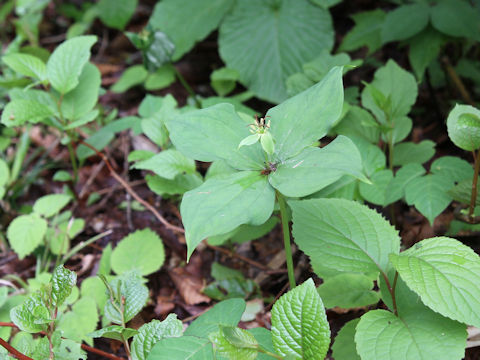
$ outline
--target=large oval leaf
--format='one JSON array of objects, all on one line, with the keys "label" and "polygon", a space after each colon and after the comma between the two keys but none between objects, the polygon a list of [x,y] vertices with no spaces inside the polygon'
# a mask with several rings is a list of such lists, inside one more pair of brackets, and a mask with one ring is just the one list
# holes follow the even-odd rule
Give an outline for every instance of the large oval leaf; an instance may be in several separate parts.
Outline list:
[{"label": "large oval leaf", "polygon": [[298,201],[288,201],[293,213],[293,235],[298,245],[310,258],[315,271],[318,263],[321,268],[325,267],[344,272],[374,273],[380,270],[386,272],[389,266],[388,254],[399,253],[400,240],[397,231],[377,212],[365,206],[355,202],[341,199],[313,199]]},{"label": "large oval leaf", "polygon": [[287,98],[287,94],[285,82],[288,76],[300,71],[303,64],[314,59],[323,50],[331,50],[333,43],[333,31],[331,19],[328,11],[314,5],[309,0],[289,0],[269,1],[243,0],[237,2],[231,14],[226,17],[220,28],[219,47],[220,54],[228,67],[237,70],[240,74],[240,81],[261,98],[275,103],[279,103]]},{"label": "large oval leaf", "polygon": [[309,279],[301,285],[295,288],[284,295],[276,302],[272,309],[272,340],[277,353],[288,358],[297,359],[315,360],[324,358],[328,350],[330,342],[330,330],[322,301],[316,290],[313,280]]},{"label": "large oval leaf", "polygon": [[480,286],[480,258],[472,249],[453,239],[445,237],[439,237],[421,241],[411,248],[398,255],[394,254],[390,255],[390,259],[402,278],[410,288],[419,295],[424,304],[443,315],[455,320],[463,322],[473,326],[480,327]]},{"label": "large oval leaf", "polygon": [[329,72],[321,82],[269,110],[267,113],[268,120],[271,120],[271,132],[275,140],[275,144],[276,156],[282,161],[300,153],[305,147],[311,145],[326,134],[329,129],[340,116],[342,111],[343,101],[342,67],[335,67]]},{"label": "large oval leaf", "polygon": [[207,237],[226,233],[243,224],[260,225],[267,221],[272,213],[275,200],[275,192],[268,182],[267,177],[253,171],[242,171],[220,178],[212,178],[199,187],[184,194],[180,208],[185,229],[185,235],[188,249],[187,260],[198,244]]},{"label": "large oval leaf", "polygon": [[466,341],[466,327],[462,324],[443,317],[431,311],[424,311],[410,314],[401,318],[388,311],[382,310],[373,310],[362,316],[356,328],[355,341],[357,345],[357,350],[362,359],[403,360],[429,360],[433,359],[440,360],[459,360],[463,358]]},{"label": "large oval leaf", "polygon": [[453,110],[448,114],[447,123],[448,135],[454,144],[464,150],[468,151],[477,150],[480,146],[480,110],[477,109],[469,105],[459,105],[457,104]]}]

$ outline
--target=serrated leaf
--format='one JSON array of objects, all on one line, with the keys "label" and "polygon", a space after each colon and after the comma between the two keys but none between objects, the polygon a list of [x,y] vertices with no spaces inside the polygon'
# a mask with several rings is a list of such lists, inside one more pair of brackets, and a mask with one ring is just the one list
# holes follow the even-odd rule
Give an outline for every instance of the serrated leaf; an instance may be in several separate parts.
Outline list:
[{"label": "serrated leaf", "polygon": [[[121,341],[127,340],[138,333],[140,331],[130,328],[126,328],[122,326],[118,325],[111,325],[95,331],[88,334],[88,336],[95,338],[103,337],[106,338]],[[152,320],[153,322],[158,320]]]},{"label": "serrated leaf", "polygon": [[397,231],[377,212],[356,202],[339,199],[311,199],[313,200],[289,201],[289,205],[292,210],[293,218],[293,234],[296,244],[310,257],[313,268],[316,270],[317,265],[344,272],[371,273],[376,273],[380,270],[385,271],[389,268],[388,254],[399,252],[400,240]]},{"label": "serrated leaf", "polygon": [[372,183],[370,184],[364,183],[360,183],[359,186],[360,193],[365,200],[373,204],[384,206],[384,207],[389,204],[387,201],[387,189],[390,182],[392,181],[393,177],[392,171],[389,169],[385,169],[376,172],[371,175],[370,179]]},{"label": "serrated leaf", "polygon": [[46,66],[44,62],[39,58],[35,56],[27,54],[19,53],[13,53],[2,57],[2,61],[12,69],[16,72],[28,77],[31,77],[38,80],[43,81],[46,79]]},{"label": "serrated leaf", "polygon": [[65,94],[72,90],[78,85],[80,76],[85,65],[88,61],[90,57],[90,49],[97,40],[96,36],[88,35],[90,36],[79,36],[66,41],[57,47],[50,57],[47,63],[47,77],[53,88],[57,90],[60,94]]},{"label": "serrated leaf", "polygon": [[447,120],[447,125],[448,135],[454,144],[464,150],[469,151],[477,150],[480,146],[480,110],[469,105],[459,105],[457,104],[449,114]]},{"label": "serrated leaf", "polygon": [[[260,98],[275,103],[279,103],[287,98],[285,80],[291,75],[300,71],[302,64],[314,59],[322,50],[331,50],[333,45],[333,31],[331,18],[329,12],[312,4],[307,0],[288,0],[280,2],[263,2],[259,3],[255,0],[244,0],[236,3],[231,12],[220,25],[219,46],[220,54],[227,67],[238,70],[240,77],[240,81]],[[250,45],[245,47],[246,42]]]},{"label": "serrated leaf", "polygon": [[306,147],[311,145],[316,141],[323,137],[339,118],[342,112],[343,98],[342,71],[342,67],[335,67],[328,73],[322,81],[301,93],[274,107],[269,110],[266,115],[271,122],[269,130],[275,140],[275,148],[276,156],[282,161],[297,155]]},{"label": "serrated leaf", "polygon": [[142,275],[148,275],[160,269],[165,259],[164,248],[161,238],[149,228],[135,231],[121,240],[112,252],[111,261],[112,268],[115,273],[120,274],[133,270],[137,271]]},{"label": "serrated leaf", "polygon": [[132,360],[146,360],[153,346],[159,341],[165,338],[178,337],[182,336],[183,328],[182,322],[178,320],[176,314],[169,314],[164,321],[155,320],[155,319],[139,328],[138,333],[134,336],[131,346]]},{"label": "serrated leaf", "polygon": [[351,16],[356,25],[353,28],[344,38],[340,46],[339,51],[348,51],[355,50],[363,46],[368,46],[368,54],[371,54],[381,47],[382,43],[381,38],[381,31],[385,17],[385,13],[380,9],[375,9],[375,10],[358,13]]},{"label": "serrated leaf", "polygon": [[187,0],[167,0],[161,2],[156,5],[150,21],[152,26],[165,32],[175,45],[175,51],[173,57],[174,62],[179,59],[192,48],[196,42],[202,40],[211,32],[217,28],[220,22],[233,4],[233,0],[198,0],[194,2]]},{"label": "serrated leaf", "polygon": [[355,341],[357,345],[357,350],[362,359],[406,360],[411,359],[428,360],[432,359],[447,360],[459,360],[463,358],[466,341],[466,333],[464,325],[450,320],[428,310],[409,314],[400,318],[385,310],[373,310],[362,316],[356,328]]},{"label": "serrated leaf", "polygon": [[53,273],[51,281],[52,287],[51,298],[52,296],[52,305],[57,307],[61,305],[70,294],[72,290],[76,283],[77,278],[76,273],[69,270],[60,265],[56,267]]},{"label": "serrated leaf", "polygon": [[442,156],[444,157],[437,158],[431,165],[430,169],[431,173],[442,176],[449,179],[452,183],[456,183],[465,180],[469,180],[473,179],[473,170],[472,165],[465,160],[458,157],[448,156]]},{"label": "serrated leaf", "polygon": [[11,246],[21,259],[33,252],[42,242],[47,229],[47,221],[35,215],[21,215],[13,220],[9,225],[7,231],[7,237]]},{"label": "serrated leaf", "polygon": [[355,329],[360,319],[355,319],[346,323],[337,334],[334,341],[332,348],[332,355],[335,360],[361,360],[357,352],[354,340],[355,334]]},{"label": "serrated leaf", "polygon": [[413,205],[427,218],[432,225],[435,218],[437,216],[449,205],[452,199],[448,193],[446,192],[452,188],[452,184],[449,179],[438,175],[425,175],[427,176],[417,177],[408,183],[405,188],[405,197],[408,204]]},{"label": "serrated leaf", "polygon": [[237,298],[233,299],[225,300],[214,306],[190,324],[188,328],[185,331],[184,335],[189,336],[193,336],[207,339],[209,334],[218,331],[220,325],[229,326],[237,326],[245,309],[245,301],[242,299]]},{"label": "serrated leaf", "polygon": [[138,0],[100,0],[98,4],[98,10],[100,18],[104,24],[108,26],[122,31],[127,24],[134,13],[137,6]]},{"label": "serrated leaf", "polygon": [[[276,171],[272,172],[268,177],[270,184],[286,196],[291,197],[299,197],[309,195],[333,183],[345,175],[349,175],[363,180],[367,180],[363,173],[362,158],[354,143],[349,139],[340,135],[332,142],[321,149],[312,147],[304,149],[299,155],[289,159],[277,165]],[[301,188],[298,184],[302,184]]]},{"label": "serrated leaf", "polygon": [[11,101],[4,107],[1,118],[1,123],[8,127],[24,125],[25,122],[36,123],[40,122],[54,115],[54,112],[46,105],[33,100],[25,99],[16,99]]},{"label": "serrated leaf", "polygon": [[166,149],[146,160],[141,161],[135,164],[133,168],[149,170],[162,177],[172,180],[178,175],[183,173],[188,174],[194,173],[196,169],[195,161],[186,157],[181,153],[174,149]]},{"label": "serrated leaf", "polygon": [[398,41],[407,39],[422,31],[428,24],[430,16],[430,6],[424,3],[415,3],[417,4],[403,5],[398,7],[394,10],[387,13],[382,28],[381,34],[383,43],[387,43],[393,41]]},{"label": "serrated leaf", "polygon": [[438,237],[421,241],[411,248],[398,255],[392,254],[390,258],[392,263],[408,286],[419,295],[422,301],[433,310],[455,320],[479,327],[480,323],[480,316],[477,310],[480,306],[480,283],[478,275],[480,271],[480,258],[472,249],[453,239],[445,237]]},{"label": "serrated leaf", "polygon": [[345,309],[365,306],[377,303],[380,299],[379,293],[373,290],[373,281],[367,276],[360,274],[347,274],[341,274],[325,280],[317,289],[320,296],[326,308],[340,307]]},{"label": "serrated leaf", "polygon": [[207,339],[191,336],[184,336],[177,338],[167,338],[161,340],[155,344],[146,360],[183,360],[187,359],[192,360],[208,360],[213,359],[213,349],[210,341]]},{"label": "serrated leaf", "polygon": [[148,288],[143,283],[142,279],[134,272],[127,272],[113,279],[110,283],[111,288],[113,289],[115,295],[118,294],[123,298],[124,304],[120,304],[121,299],[116,299],[117,307],[123,307],[124,311],[124,316],[122,317],[118,310],[113,305],[110,299],[107,302],[104,310],[106,318],[113,323],[120,324],[125,323],[132,319],[146,304],[148,297]]},{"label": "serrated leaf", "polygon": [[226,160],[230,166],[240,170],[261,170],[264,166],[265,157],[259,144],[238,148],[241,141],[250,134],[246,122],[240,118],[231,104],[222,103],[205,109],[189,112],[167,121],[166,125],[170,133],[171,140],[177,149],[187,156],[197,160],[210,162],[216,160]]},{"label": "serrated leaf", "polygon": [[243,224],[260,225],[267,221],[273,210],[275,199],[275,191],[269,184],[266,176],[262,176],[259,172],[249,171],[241,171],[221,179],[213,178],[208,180],[201,186],[184,194],[180,208],[185,229],[185,235],[188,249],[187,260],[198,244],[207,237],[226,233]]},{"label": "serrated leaf", "polygon": [[[46,326],[44,324],[40,324],[36,322],[37,318],[34,314],[36,309],[42,308],[48,315],[48,310],[41,294],[37,292],[28,297],[22,304],[16,306],[10,310],[10,318],[13,323],[20,329],[29,333],[36,333],[45,330]],[[38,310],[37,313],[41,313]]]},{"label": "serrated leaf", "polygon": [[405,189],[408,184],[414,179],[419,177],[423,175],[426,171],[422,165],[417,163],[410,163],[400,168],[396,173],[395,176],[388,184],[386,188],[386,193],[385,195],[386,203],[391,203],[395,202],[399,200],[405,196]]},{"label": "serrated leaf", "polygon": [[65,194],[49,194],[37,199],[33,207],[33,211],[37,214],[46,217],[46,218],[51,217],[59,213],[61,209],[67,205],[71,201],[71,197]]},{"label": "serrated leaf", "polygon": [[[80,119],[92,111],[98,100],[99,93],[101,82],[101,77],[100,72],[96,66],[90,63],[86,63],[78,79],[79,83],[75,88],[63,97],[61,104],[62,115],[67,119],[71,121],[75,121]],[[82,125],[79,122],[77,126]]]},{"label": "serrated leaf", "polygon": [[230,360],[253,360],[257,358],[257,343],[253,335],[242,329],[235,327],[221,327],[220,331],[209,335],[210,341],[214,344],[215,352],[220,354],[220,356],[224,356]]},{"label": "serrated leaf", "polygon": [[276,352],[282,356],[289,356],[295,359],[323,359],[328,351],[330,340],[330,330],[322,301],[315,287],[313,280],[310,279],[293,289],[279,298],[272,308],[272,339]]},{"label": "serrated leaf", "polygon": [[393,166],[400,166],[405,165],[411,163],[418,163],[422,164],[426,162],[432,158],[435,153],[435,148],[436,144],[432,141],[429,140],[425,140],[419,143],[405,142],[398,144],[394,146]]}]

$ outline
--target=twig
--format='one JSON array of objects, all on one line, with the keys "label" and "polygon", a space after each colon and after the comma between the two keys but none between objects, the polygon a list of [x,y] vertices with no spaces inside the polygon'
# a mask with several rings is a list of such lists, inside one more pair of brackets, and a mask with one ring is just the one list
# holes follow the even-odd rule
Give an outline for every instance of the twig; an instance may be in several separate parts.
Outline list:
[{"label": "twig", "polygon": [[475,107],[476,105],[463,83],[462,81],[451,64],[448,58],[446,56],[442,58],[442,62],[444,66],[445,70],[452,81],[458,90],[464,101],[471,105]]},{"label": "twig", "polygon": [[11,355],[17,359],[24,360],[33,360],[33,359],[23,354],[14,348],[4,340],[1,337],[0,339],[0,345],[4,347]]},{"label": "twig", "polygon": [[105,163],[110,172],[114,179],[118,181],[132,197],[140,203],[146,208],[153,213],[156,218],[167,228],[173,231],[184,233],[185,231],[184,229],[169,223],[154,207],[140,197],[131,187],[113,168],[109,160],[106,155],[102,153],[94,147],[86,142],[80,139],[79,142],[94,151]]},{"label": "twig", "polygon": [[280,292],[276,295],[275,299],[266,307],[265,307],[264,311],[266,312],[270,310],[274,303],[279,299],[281,295],[283,295],[290,285],[288,281],[283,287]]},{"label": "twig", "polygon": [[250,259],[239,254],[237,254],[226,249],[208,244],[209,243],[206,243],[207,247],[212,249],[223,253],[231,257],[233,257],[237,258],[258,268],[265,271],[271,270],[270,268],[256,261]]}]

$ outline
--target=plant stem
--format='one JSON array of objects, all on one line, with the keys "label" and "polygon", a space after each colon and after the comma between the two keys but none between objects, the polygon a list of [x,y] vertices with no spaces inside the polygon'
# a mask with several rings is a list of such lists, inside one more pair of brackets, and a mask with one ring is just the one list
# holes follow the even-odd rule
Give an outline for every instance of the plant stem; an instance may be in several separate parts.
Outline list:
[{"label": "plant stem", "polygon": [[285,359],[283,357],[276,354],[263,349],[260,347],[258,347],[257,350],[258,352],[263,353],[272,357],[276,359],[283,360],[281,359]]},{"label": "plant stem", "polygon": [[9,184],[14,183],[17,179],[19,175],[20,171],[28,150],[30,143],[30,133],[31,125],[28,125],[24,130],[17,145],[16,150],[14,161],[12,167],[11,175],[9,180]]},{"label": "plant stem", "polygon": [[472,152],[474,159],[474,174],[472,184],[472,190],[469,209],[468,216],[469,218],[473,218],[473,215],[475,207],[478,189],[477,188],[478,176],[480,168],[480,151],[474,152],[476,151],[472,151]]},{"label": "plant stem", "polygon": [[70,259],[73,255],[81,250],[85,247],[98,240],[112,233],[113,230],[110,229],[91,238],[86,241],[83,242],[83,241],[79,243],[74,247],[66,254],[65,254],[61,260],[61,264],[63,264]]},{"label": "plant stem", "polygon": [[73,147],[71,140],[67,145],[68,151],[69,151],[70,159],[72,165],[73,173],[73,182],[76,183],[78,178],[78,167],[76,159],[75,151]]},{"label": "plant stem", "polygon": [[395,289],[398,277],[398,272],[395,273],[394,281],[393,284],[393,288],[391,285],[387,275],[386,276],[385,272],[381,271],[381,273],[384,279],[392,299],[392,304],[394,311],[395,316],[398,316],[398,312],[395,295]]},{"label": "plant stem", "polygon": [[0,345],[6,349],[11,355],[18,359],[23,360],[33,360],[33,359],[21,353],[10,345],[4,340],[1,337],[0,339]]},{"label": "plant stem", "polygon": [[296,287],[296,285],[291,247],[290,230],[289,226],[289,222],[287,214],[287,207],[284,196],[280,192],[276,191],[276,195],[279,205],[282,225],[282,229],[284,240],[284,244],[288,275],[291,290]]},{"label": "plant stem", "polygon": [[193,99],[197,108],[201,110],[202,106],[195,93],[183,76],[177,69],[176,67],[172,65],[172,69],[173,68],[176,75],[182,85]]}]

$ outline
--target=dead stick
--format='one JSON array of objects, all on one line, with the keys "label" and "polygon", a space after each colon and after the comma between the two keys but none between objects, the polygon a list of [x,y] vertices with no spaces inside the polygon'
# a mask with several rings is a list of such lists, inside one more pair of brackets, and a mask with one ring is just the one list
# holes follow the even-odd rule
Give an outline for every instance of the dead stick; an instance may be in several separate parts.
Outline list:
[{"label": "dead stick", "polygon": [[105,163],[109,170],[111,174],[125,189],[132,197],[140,203],[146,208],[153,213],[158,220],[167,228],[173,231],[184,233],[185,231],[184,229],[171,224],[151,205],[140,197],[131,187],[113,168],[107,156],[102,153],[94,147],[83,140],[79,140],[80,143],[86,146],[95,152]]},{"label": "dead stick", "polygon": [[250,259],[241,255],[234,253],[226,249],[208,244],[209,243],[206,243],[207,247],[211,248],[212,249],[223,253],[231,257],[235,257],[258,268],[265,271],[271,270],[269,267],[262,264],[256,261]]}]

